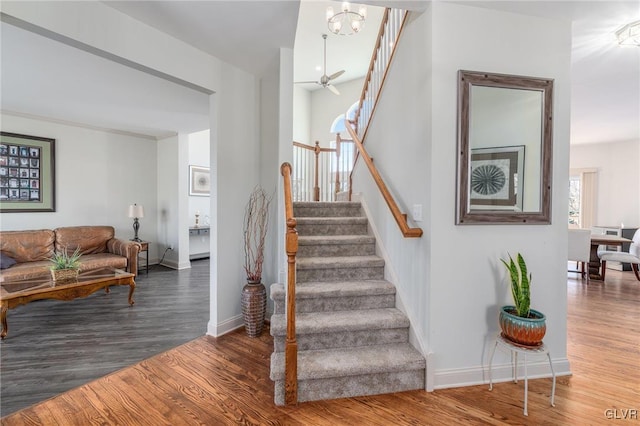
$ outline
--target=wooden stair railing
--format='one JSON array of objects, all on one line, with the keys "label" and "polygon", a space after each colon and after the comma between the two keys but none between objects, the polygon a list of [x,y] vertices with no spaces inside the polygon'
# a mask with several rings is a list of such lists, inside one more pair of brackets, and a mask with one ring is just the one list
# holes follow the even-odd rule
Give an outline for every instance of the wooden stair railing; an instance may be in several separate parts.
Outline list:
[{"label": "wooden stair railing", "polygon": [[373,161],[366,151],[361,141],[355,131],[349,123],[347,123],[346,127],[351,136],[356,147],[359,153],[362,157],[389,208],[404,237],[413,238],[421,237],[423,233],[422,228],[410,228],[407,222],[407,215],[402,213],[399,208],[393,197],[387,188],[382,178],[373,163]]},{"label": "wooden stair railing", "polygon": [[[321,148],[317,140],[314,147],[297,141],[293,141],[294,151],[294,163],[298,162],[298,168],[304,174],[309,176],[308,172],[302,169],[310,168],[310,164],[302,159],[303,151],[313,152],[314,156],[313,185],[313,201],[320,201],[321,197],[320,174],[320,155],[323,153],[331,153],[335,152],[339,160],[339,152],[334,148]],[[323,186],[330,186],[332,180],[329,175],[329,166],[326,171],[322,171],[322,182]],[[310,201],[303,195],[307,192],[303,188],[299,188],[299,192],[294,195],[297,201]],[[339,186],[339,168],[336,172],[335,180]],[[301,150],[297,155],[294,148],[300,148]],[[298,181],[304,181],[302,175],[300,175]],[[331,161],[325,161],[323,164],[329,165]]]},{"label": "wooden stair railing", "polygon": [[[379,101],[379,95],[386,81],[387,73],[408,16],[408,10],[386,8],[381,23],[377,40],[366,77],[356,113],[352,121],[355,123],[356,131],[361,143],[365,142],[370,123]],[[355,167],[361,153],[357,149],[349,178],[348,195],[350,201],[352,192],[351,185]]]},{"label": "wooden stair railing", "polygon": [[365,141],[369,125],[370,120],[374,113],[377,105],[380,93],[386,80],[388,69],[394,55],[398,40],[403,30],[408,13],[406,10],[386,8],[380,26],[376,44],[374,50],[361,94],[357,111],[353,120],[356,124],[356,131],[361,141]]},{"label": "wooden stair railing", "polygon": [[291,184],[291,174],[292,168],[290,164],[286,162],[281,165],[281,171],[284,181],[284,190],[285,216],[287,229],[286,233],[285,248],[287,256],[288,268],[288,274],[286,290],[286,321],[285,362],[285,405],[297,404],[298,396],[297,367],[297,348],[295,318],[295,312],[296,256],[298,249],[298,234],[296,228],[297,223],[293,213],[293,206]]}]

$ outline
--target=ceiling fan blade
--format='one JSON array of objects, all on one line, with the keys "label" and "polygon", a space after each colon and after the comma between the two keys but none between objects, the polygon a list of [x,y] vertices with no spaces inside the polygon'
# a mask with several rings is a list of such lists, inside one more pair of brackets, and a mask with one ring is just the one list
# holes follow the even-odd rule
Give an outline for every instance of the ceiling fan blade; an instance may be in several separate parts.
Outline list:
[{"label": "ceiling fan blade", "polygon": [[342,75],[345,71],[346,70],[341,70],[329,76],[328,79],[329,81],[334,79]]},{"label": "ceiling fan blade", "polygon": [[296,81],[298,82],[294,82],[294,84],[308,84],[313,83],[320,84],[316,81]]},{"label": "ceiling fan blade", "polygon": [[329,84],[325,86],[333,93],[336,95],[340,95],[340,93],[337,88],[336,88],[332,85]]}]

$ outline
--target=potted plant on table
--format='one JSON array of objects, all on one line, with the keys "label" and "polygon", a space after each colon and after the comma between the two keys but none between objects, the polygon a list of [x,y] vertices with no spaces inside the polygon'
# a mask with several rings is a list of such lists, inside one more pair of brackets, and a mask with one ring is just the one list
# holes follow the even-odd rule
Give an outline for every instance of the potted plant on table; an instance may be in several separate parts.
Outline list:
[{"label": "potted plant on table", "polygon": [[509,254],[509,262],[500,259],[505,266],[509,274],[511,282],[511,289],[514,305],[502,306],[500,313],[499,320],[503,336],[513,342],[520,345],[532,347],[541,346],[543,338],[546,332],[546,319],[545,315],[538,311],[530,308],[530,287],[532,279],[532,275],[528,273],[526,264],[524,259],[520,253],[518,253],[515,262]]},{"label": "potted plant on table", "polygon": [[271,200],[263,188],[257,186],[252,192],[245,209],[243,233],[244,237],[244,268],[248,282],[243,288],[241,301],[243,317],[246,332],[251,338],[261,335],[264,324],[266,311],[266,289],[262,282],[262,267],[264,259],[264,250],[268,221],[269,206]]},{"label": "potted plant on table", "polygon": [[52,278],[54,282],[60,282],[71,281],[77,278],[80,267],[80,260],[81,254],[80,247],[77,247],[70,256],[67,249],[63,249],[62,251],[55,252],[53,256],[49,260],[52,262],[51,271]]}]

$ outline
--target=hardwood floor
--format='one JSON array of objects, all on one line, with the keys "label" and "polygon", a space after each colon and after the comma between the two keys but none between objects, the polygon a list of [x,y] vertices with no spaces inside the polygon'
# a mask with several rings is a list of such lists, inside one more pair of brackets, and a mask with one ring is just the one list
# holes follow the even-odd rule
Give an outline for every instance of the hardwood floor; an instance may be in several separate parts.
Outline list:
[{"label": "hardwood floor", "polygon": [[112,286],[110,294],[100,291],[86,298],[71,301],[41,300],[8,311],[9,334],[0,344],[0,398],[0,409],[3,416],[61,393],[194,339],[205,334],[209,315],[209,260],[192,262],[192,269],[178,271],[154,265],[149,274],[142,273],[136,278],[135,305],[130,308],[127,302],[128,286]]},{"label": "hardwood floor", "polygon": [[250,339],[240,330],[218,338],[202,337],[3,418],[2,425],[84,425],[89,424],[166,425],[277,424],[300,425],[409,425],[488,424],[579,425],[614,424],[638,424],[640,412],[640,284],[630,272],[608,271],[606,284],[594,281],[589,284],[575,279],[568,279],[568,352],[574,376],[558,378],[555,407],[549,407],[550,379],[531,380],[529,384],[529,417],[524,417],[522,410],[522,383],[498,383],[490,393],[485,385],[427,392],[415,391],[394,394],[307,403],[292,407],[278,407],[273,404],[273,385],[269,378],[269,360],[273,341],[266,330],[260,338]]}]

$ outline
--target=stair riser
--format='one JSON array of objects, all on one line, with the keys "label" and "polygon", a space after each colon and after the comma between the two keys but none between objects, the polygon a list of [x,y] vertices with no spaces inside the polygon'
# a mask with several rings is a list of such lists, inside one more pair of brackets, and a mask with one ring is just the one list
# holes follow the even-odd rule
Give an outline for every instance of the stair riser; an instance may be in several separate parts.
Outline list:
[{"label": "stair riser", "polygon": [[[302,402],[349,397],[390,393],[421,389],[425,389],[425,369],[388,373],[371,374],[307,380],[298,381],[298,401]],[[274,399],[276,405],[284,405],[284,380],[277,380],[275,384],[275,394]]]},{"label": "stair riser", "polygon": [[308,282],[361,280],[369,280],[384,279],[384,267],[366,267],[362,268],[354,267],[348,267],[346,268],[322,269],[305,269],[296,271],[296,281],[299,283]]},{"label": "stair riser", "polygon": [[[296,338],[299,351],[327,349],[345,347],[351,347],[394,344],[400,344],[408,342],[408,327],[395,329],[362,330],[356,331],[346,331],[331,333],[306,334],[302,333],[297,334]],[[283,352],[285,345],[285,336],[274,336],[274,352]]]},{"label": "stair riser", "polygon": [[360,206],[340,207],[326,207],[322,208],[306,207],[294,207],[294,217],[359,217],[363,216]]},{"label": "stair riser", "polygon": [[298,223],[297,228],[299,235],[307,236],[324,235],[367,235],[367,224],[338,224],[334,225],[322,224],[302,224]]},{"label": "stair riser", "polygon": [[[319,298],[297,299],[296,304],[296,313],[322,312],[352,310],[369,309],[390,308],[395,306],[395,295],[391,294],[382,294],[384,295],[335,297],[327,298]],[[286,303],[283,297],[282,299],[274,300],[274,314],[284,314]]]},{"label": "stair riser", "polygon": [[299,245],[297,256],[302,257],[319,257],[326,256],[330,257],[345,256],[354,256],[375,255],[375,243],[369,243],[367,244],[325,244],[303,245]]}]

